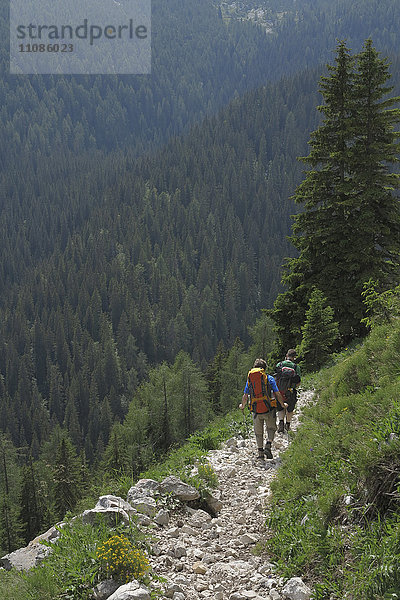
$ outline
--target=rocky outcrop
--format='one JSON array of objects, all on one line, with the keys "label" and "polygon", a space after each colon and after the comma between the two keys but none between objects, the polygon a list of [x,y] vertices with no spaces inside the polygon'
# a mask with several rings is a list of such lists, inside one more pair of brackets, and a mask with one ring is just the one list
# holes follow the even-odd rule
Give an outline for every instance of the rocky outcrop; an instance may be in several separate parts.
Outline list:
[{"label": "rocky outcrop", "polygon": [[148,589],[144,586],[135,581],[124,585],[118,588],[107,600],[152,600]]},{"label": "rocky outcrop", "polygon": [[39,536],[30,542],[27,547],[19,549],[2,557],[0,561],[6,570],[10,570],[14,568],[20,571],[26,571],[38,565],[51,551],[49,547],[45,546],[42,542],[54,542],[60,535],[60,530],[64,524],[61,523],[56,526],[51,527],[48,531]]}]

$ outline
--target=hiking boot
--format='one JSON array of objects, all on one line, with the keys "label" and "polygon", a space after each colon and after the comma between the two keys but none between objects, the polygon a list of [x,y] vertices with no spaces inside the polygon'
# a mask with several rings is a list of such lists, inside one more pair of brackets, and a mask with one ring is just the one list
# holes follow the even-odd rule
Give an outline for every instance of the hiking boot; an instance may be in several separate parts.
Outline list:
[{"label": "hiking boot", "polygon": [[288,431],[290,430],[290,426],[291,426],[290,422],[286,422],[285,424],[285,428],[287,432]]},{"label": "hiking boot", "polygon": [[271,449],[271,443],[267,443],[267,444],[264,451],[265,457],[268,459],[272,459],[273,457]]},{"label": "hiking boot", "polygon": [[278,426],[278,430],[277,428],[278,433],[284,433],[284,421],[282,420],[280,420]]},{"label": "hiking boot", "polygon": [[263,449],[259,449],[258,451],[257,458],[264,461],[265,458]]}]

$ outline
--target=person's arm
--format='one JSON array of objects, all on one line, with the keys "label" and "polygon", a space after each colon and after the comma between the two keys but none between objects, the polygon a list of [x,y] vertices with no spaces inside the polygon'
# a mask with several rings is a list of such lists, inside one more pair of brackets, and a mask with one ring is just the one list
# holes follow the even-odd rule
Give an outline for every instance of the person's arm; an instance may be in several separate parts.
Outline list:
[{"label": "person's arm", "polygon": [[245,408],[248,402],[248,395],[243,393],[242,400],[241,404],[239,404],[239,407],[242,411]]},{"label": "person's arm", "polygon": [[242,411],[245,408],[248,402],[248,395],[249,391],[248,386],[248,381],[246,381],[246,386],[245,386],[242,398],[242,401],[240,405],[239,403],[239,407]]},{"label": "person's arm", "polygon": [[275,397],[278,401],[282,407],[287,407],[288,405],[285,398],[283,396],[279,391],[274,391]]}]

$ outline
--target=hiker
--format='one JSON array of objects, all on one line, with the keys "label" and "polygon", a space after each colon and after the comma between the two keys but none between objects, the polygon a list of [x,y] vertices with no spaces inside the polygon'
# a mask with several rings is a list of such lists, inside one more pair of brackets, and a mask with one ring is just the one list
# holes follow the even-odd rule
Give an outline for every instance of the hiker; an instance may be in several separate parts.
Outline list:
[{"label": "hiker", "polygon": [[[283,399],[279,392],[277,385],[273,377],[266,374],[266,361],[262,359],[256,359],[253,368],[249,372],[241,403],[239,407],[242,411],[249,402],[253,415],[254,431],[258,449],[258,458],[262,460],[266,457],[269,459],[273,458],[271,448],[274,438],[276,430],[276,415],[277,399],[283,404]],[[263,445],[264,437],[264,422],[267,432],[267,440],[265,450]]]},{"label": "hiker", "polygon": [[[300,383],[301,377],[300,367],[295,362],[297,354],[295,349],[289,349],[286,354],[285,359],[276,365],[276,372],[274,376],[279,390],[283,398],[283,403],[278,400],[277,408],[279,421],[278,428],[278,433],[282,433],[290,430],[292,417],[297,399],[297,391],[296,387]],[[285,413],[286,415],[286,423],[285,420]]]}]

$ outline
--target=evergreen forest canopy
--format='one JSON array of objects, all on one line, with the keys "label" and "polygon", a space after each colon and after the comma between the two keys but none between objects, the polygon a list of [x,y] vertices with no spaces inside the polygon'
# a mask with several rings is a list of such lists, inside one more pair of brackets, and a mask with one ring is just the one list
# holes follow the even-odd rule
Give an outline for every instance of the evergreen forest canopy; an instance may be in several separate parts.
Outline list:
[{"label": "evergreen forest canopy", "polygon": [[[286,237],[290,232],[290,214],[297,210],[290,198],[302,177],[298,156],[305,155],[310,132],[318,126],[318,83],[321,58],[331,59],[335,36],[345,33],[356,48],[373,32],[375,45],[393,55],[393,83],[399,88],[396,21],[400,9],[396,2],[369,2],[345,7],[344,2],[303,4],[301,10],[276,21],[272,35],[248,22],[225,18],[211,2],[176,1],[155,3],[153,73],[151,77],[15,77],[7,75],[7,47],[2,48],[0,171],[2,251],[0,261],[0,426],[5,435],[1,452],[15,474],[8,493],[1,492],[2,514],[12,523],[24,523],[24,538],[60,517],[63,510],[63,482],[56,479],[64,461],[70,461],[78,483],[88,460],[92,469],[125,468],[134,474],[167,449],[169,443],[179,443],[216,412],[228,410],[240,389],[247,366],[243,345],[250,344],[249,326],[257,338],[266,321],[258,318],[261,308],[271,307],[280,290],[282,257],[294,255]],[[32,488],[32,481],[40,482],[42,493],[39,520],[31,529],[18,511],[12,515],[8,507],[12,497],[18,507],[22,489]],[[227,360],[232,373],[228,390],[223,395],[214,375]],[[16,526],[16,537],[8,545],[4,520],[0,528],[3,547],[16,547],[22,539]],[[156,396],[160,414],[168,414],[164,420],[150,420],[151,400]],[[189,395],[185,373],[193,372],[199,384]],[[130,434],[118,424],[129,414]],[[76,465],[76,453],[81,453],[81,467]],[[6,5],[1,3],[4,30]],[[195,389],[199,411],[193,409]],[[19,470],[26,459],[29,469]]]}]

